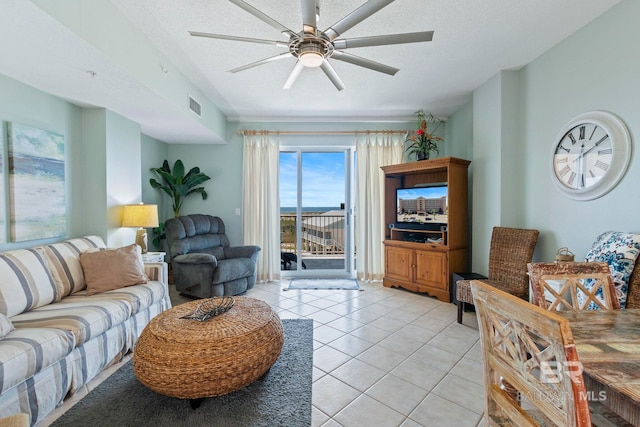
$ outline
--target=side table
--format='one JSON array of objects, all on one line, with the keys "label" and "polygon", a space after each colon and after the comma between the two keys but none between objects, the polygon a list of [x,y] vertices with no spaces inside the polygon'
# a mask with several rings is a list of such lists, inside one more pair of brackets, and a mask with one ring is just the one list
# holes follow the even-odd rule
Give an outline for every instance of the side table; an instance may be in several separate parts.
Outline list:
[{"label": "side table", "polygon": [[144,263],[164,262],[164,260],[166,253],[164,252],[148,252],[141,255]]}]

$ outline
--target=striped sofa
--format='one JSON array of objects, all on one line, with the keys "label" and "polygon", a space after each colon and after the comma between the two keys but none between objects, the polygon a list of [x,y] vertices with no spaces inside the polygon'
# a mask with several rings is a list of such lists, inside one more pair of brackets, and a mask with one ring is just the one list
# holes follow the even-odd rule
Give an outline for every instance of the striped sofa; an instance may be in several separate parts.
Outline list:
[{"label": "striped sofa", "polygon": [[0,417],[20,412],[29,414],[34,425],[106,368],[119,361],[132,350],[142,330],[152,318],[170,306],[167,284],[167,265],[163,263],[145,264],[145,272],[150,280],[145,284],[130,286],[88,296],[80,259],[81,252],[93,248],[105,248],[105,243],[100,236],[86,236],[43,246],[0,253],[0,352]]}]

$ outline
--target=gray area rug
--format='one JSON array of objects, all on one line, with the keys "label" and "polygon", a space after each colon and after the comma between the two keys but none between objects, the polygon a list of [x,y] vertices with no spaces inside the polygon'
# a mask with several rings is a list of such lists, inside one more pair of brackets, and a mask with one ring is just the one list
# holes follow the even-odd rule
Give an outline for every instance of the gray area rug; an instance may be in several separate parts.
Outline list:
[{"label": "gray area rug", "polygon": [[312,364],[313,354],[313,321],[309,319],[283,319],[285,340],[281,355],[265,376],[241,390],[222,396],[204,399],[198,409],[191,409],[189,401],[162,396],[146,388],[134,377],[131,360],[113,374],[54,422],[51,426],[80,426],[84,427],[109,426],[189,426],[244,427],[281,426],[306,427],[311,425]]},{"label": "gray area rug", "polygon": [[337,290],[359,290],[359,285],[357,279],[291,279],[288,288],[285,290],[296,290],[307,289],[320,290],[324,289]]}]

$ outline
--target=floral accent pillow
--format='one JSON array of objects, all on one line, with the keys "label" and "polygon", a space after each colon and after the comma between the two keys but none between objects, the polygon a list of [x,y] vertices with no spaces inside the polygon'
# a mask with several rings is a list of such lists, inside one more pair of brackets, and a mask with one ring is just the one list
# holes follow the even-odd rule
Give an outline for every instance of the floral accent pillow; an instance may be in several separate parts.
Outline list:
[{"label": "floral accent pillow", "polygon": [[605,262],[609,264],[617,295],[620,302],[621,308],[625,308],[628,289],[628,282],[635,266],[636,261],[640,252],[640,234],[634,233],[616,232],[610,231],[604,233],[599,236],[586,256],[585,261]]}]

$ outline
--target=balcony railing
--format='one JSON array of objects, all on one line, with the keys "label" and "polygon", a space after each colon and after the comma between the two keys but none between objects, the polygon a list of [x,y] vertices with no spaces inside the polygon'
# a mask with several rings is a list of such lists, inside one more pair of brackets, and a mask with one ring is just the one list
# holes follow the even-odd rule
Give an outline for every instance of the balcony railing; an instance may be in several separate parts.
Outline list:
[{"label": "balcony railing", "polygon": [[[303,254],[314,256],[321,255],[340,255],[344,256],[345,244],[345,215],[328,215],[303,213],[301,217],[302,223],[301,241]],[[280,215],[281,233],[281,251],[288,252],[297,253],[297,217],[295,213],[284,213]]]}]

